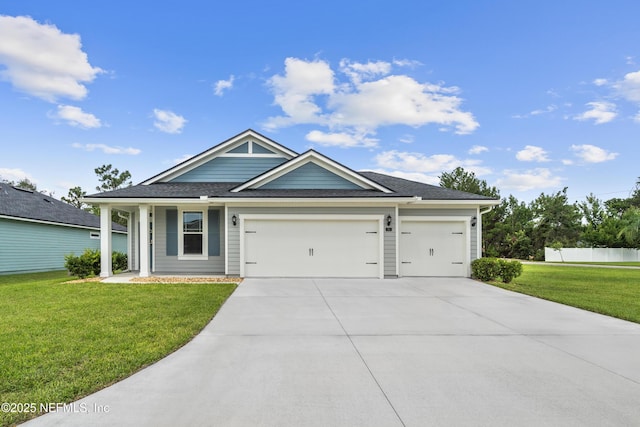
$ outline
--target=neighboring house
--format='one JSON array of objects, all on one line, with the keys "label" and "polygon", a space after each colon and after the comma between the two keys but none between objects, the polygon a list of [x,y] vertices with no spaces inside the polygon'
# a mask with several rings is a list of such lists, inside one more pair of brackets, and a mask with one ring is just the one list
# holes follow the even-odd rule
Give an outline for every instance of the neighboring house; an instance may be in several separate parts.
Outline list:
[{"label": "neighboring house", "polygon": [[[499,200],[371,172],[356,172],[313,150],[299,154],[252,130],[248,130],[135,186],[89,196],[84,201],[101,206],[103,254],[110,246],[109,219],[113,209],[130,212],[132,268],[144,277],[154,273],[213,274],[246,277],[369,277],[428,276],[470,276],[470,261],[481,256],[482,214],[488,212]],[[111,276],[110,259],[104,257],[101,276]]]},{"label": "neighboring house", "polygon": [[[18,188],[0,182],[0,274],[55,270],[64,269],[65,255],[72,253],[79,255],[87,248],[100,249],[100,217],[38,192]],[[111,238],[114,249],[126,253],[127,245],[127,228],[114,223]]]}]

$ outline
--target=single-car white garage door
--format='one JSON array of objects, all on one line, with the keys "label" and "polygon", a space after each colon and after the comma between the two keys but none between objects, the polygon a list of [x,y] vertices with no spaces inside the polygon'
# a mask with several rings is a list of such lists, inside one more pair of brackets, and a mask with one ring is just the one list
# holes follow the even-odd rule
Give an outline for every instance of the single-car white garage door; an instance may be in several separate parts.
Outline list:
[{"label": "single-car white garage door", "polygon": [[382,237],[381,218],[318,218],[290,217],[250,218],[243,219],[241,230],[243,242],[241,249],[241,260],[243,277],[383,277],[382,262]]},{"label": "single-car white garage door", "polygon": [[440,221],[407,219],[401,219],[399,244],[400,272],[400,276],[441,276],[464,277],[468,275],[469,262],[468,257],[468,238],[467,221]]}]

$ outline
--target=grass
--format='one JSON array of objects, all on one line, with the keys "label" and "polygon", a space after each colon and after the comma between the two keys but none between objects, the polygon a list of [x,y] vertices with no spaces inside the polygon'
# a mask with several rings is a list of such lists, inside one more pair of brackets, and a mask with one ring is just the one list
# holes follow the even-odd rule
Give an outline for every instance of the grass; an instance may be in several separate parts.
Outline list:
[{"label": "grass", "polygon": [[[0,402],[27,403],[62,403],[76,400],[128,376],[183,346],[205,326],[236,287],[236,284],[104,284],[99,282],[89,283],[64,284],[69,278],[64,271],[44,273],[0,276]],[[0,411],[0,425],[4,426],[23,421],[36,415],[28,413],[9,413]]]},{"label": "grass", "polygon": [[634,322],[640,323],[640,270],[626,269],[617,269],[590,267],[560,267],[553,265],[532,265],[524,264],[522,275],[509,284],[498,282],[490,283],[496,286],[529,295],[553,301]]}]

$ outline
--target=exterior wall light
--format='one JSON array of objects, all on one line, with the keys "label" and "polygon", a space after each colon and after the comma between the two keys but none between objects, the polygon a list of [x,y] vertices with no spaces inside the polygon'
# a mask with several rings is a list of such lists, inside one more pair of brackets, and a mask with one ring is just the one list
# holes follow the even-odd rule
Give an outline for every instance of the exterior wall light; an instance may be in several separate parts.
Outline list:
[{"label": "exterior wall light", "polygon": [[237,224],[237,216],[234,214],[231,219],[233,226],[236,226]]},{"label": "exterior wall light", "polygon": [[386,218],[386,224],[388,227],[391,226],[392,220],[391,214],[390,216],[389,214]]},{"label": "exterior wall light", "polygon": [[477,217],[475,216],[473,216],[470,223],[471,227],[475,227],[477,223]]}]

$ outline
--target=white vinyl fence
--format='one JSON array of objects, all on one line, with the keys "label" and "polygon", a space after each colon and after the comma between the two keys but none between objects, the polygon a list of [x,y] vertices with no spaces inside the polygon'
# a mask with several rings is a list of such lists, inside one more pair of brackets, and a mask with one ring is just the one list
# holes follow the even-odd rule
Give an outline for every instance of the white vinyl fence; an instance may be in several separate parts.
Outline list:
[{"label": "white vinyl fence", "polygon": [[640,261],[640,250],[636,249],[622,248],[564,248],[557,250],[547,247],[545,249],[545,261],[550,262],[629,262]]}]

